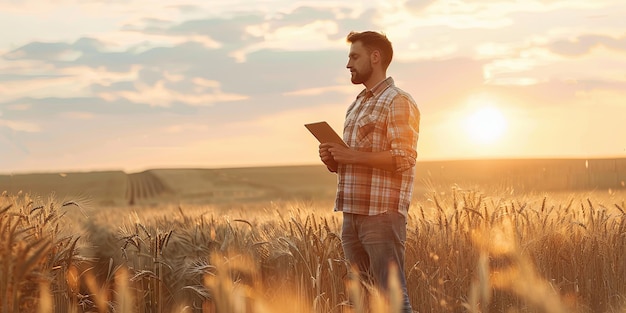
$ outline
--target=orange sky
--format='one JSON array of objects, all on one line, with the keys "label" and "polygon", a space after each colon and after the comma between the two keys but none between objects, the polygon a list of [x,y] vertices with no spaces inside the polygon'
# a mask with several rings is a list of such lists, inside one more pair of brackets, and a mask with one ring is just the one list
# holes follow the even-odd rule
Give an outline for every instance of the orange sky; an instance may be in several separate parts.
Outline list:
[{"label": "orange sky", "polygon": [[0,3],[0,27],[14,30],[0,37],[0,173],[118,169],[133,171],[159,167],[218,167],[299,164],[318,164],[317,143],[302,124],[325,119],[340,132],[345,110],[363,86],[352,86],[345,66],[349,47],[344,38],[350,30],[377,30],[385,32],[395,46],[394,60],[388,72],[398,86],[412,94],[423,114],[418,151],[420,160],[515,157],[626,157],[626,132],[620,131],[626,119],[626,3],[618,0],[464,1],[409,0],[405,1],[225,1],[177,1],[175,5],[133,0],[122,3],[65,1],[52,4],[30,1]]}]

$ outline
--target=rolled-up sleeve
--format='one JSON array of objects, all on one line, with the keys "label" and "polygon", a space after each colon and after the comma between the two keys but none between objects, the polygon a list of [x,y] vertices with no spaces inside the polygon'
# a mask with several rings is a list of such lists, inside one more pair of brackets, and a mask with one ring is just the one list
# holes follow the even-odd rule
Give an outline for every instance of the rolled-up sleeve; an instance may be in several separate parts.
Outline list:
[{"label": "rolled-up sleeve", "polygon": [[394,159],[396,172],[400,172],[408,170],[415,166],[417,155],[417,143],[419,135],[420,113],[415,103],[408,95],[401,94],[394,97],[389,111],[387,123],[387,134],[391,147],[391,153]]}]

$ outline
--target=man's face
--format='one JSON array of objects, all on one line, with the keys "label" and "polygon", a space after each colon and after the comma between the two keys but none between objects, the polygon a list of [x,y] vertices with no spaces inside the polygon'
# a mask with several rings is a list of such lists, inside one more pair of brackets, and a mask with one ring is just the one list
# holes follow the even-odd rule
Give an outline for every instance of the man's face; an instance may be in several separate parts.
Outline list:
[{"label": "man's face", "polygon": [[373,71],[372,66],[370,60],[370,54],[360,41],[358,41],[351,44],[349,55],[349,59],[346,67],[350,70],[351,74],[351,82],[354,84],[361,84],[369,80],[371,76]]}]

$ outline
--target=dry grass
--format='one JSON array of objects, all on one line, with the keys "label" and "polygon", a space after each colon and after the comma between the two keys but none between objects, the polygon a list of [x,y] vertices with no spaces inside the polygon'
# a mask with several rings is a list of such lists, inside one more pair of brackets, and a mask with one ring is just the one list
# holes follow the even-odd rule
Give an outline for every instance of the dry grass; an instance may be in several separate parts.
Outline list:
[{"label": "dry grass", "polygon": [[[89,218],[73,217],[82,224],[69,229],[80,234],[65,235],[61,210],[75,209],[73,204],[56,204],[52,198],[42,205],[24,195],[4,195],[0,201],[0,275],[1,312],[48,312],[51,305],[59,312],[365,312],[397,312],[397,283],[393,282],[387,295],[355,279],[343,258],[340,239],[340,214],[330,212],[329,202],[283,202],[225,208],[197,205],[136,208],[131,212],[118,209],[100,213],[88,212]],[[406,263],[409,293],[414,310],[426,312],[623,312],[626,274],[626,227],[623,194],[614,192],[604,195],[580,193],[565,195],[518,195],[506,190],[497,190],[489,194],[456,188],[444,193],[430,193],[414,203],[408,222]]]}]

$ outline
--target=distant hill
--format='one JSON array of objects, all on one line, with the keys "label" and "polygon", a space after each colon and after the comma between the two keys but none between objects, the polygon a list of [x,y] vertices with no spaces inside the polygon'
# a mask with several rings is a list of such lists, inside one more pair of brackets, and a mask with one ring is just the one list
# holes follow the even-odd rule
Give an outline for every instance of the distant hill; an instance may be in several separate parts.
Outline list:
[{"label": "distant hill", "polygon": [[[0,175],[0,192],[5,191],[14,194],[20,191],[41,197],[53,195],[58,199],[87,201],[97,206],[146,205],[168,202],[210,204],[243,201],[266,201],[286,199],[332,199],[335,192],[336,176],[320,165],[286,166],[212,169],[156,169],[135,173],[115,171],[5,175]],[[417,176],[415,187],[418,192],[433,188],[448,188],[451,184],[512,186],[518,190],[566,190],[623,188],[626,180],[626,158],[620,159],[518,159],[439,161],[419,161],[416,166]]]},{"label": "distant hill", "polygon": [[10,175],[0,175],[0,192],[6,191],[11,194],[16,194],[20,191],[31,195],[34,197],[40,197],[44,200],[51,196],[61,201],[70,200],[79,200],[96,204],[115,205],[122,203],[124,194],[127,187],[127,174],[122,171],[103,171],[99,172],[81,172],[59,173],[41,173]]},{"label": "distant hill", "polygon": [[474,182],[480,184],[501,184],[515,187],[524,190],[569,190],[592,189],[624,188],[626,180],[626,158],[610,158],[605,159],[505,159],[483,160],[470,160],[427,162],[418,163],[417,169],[418,177],[431,177],[433,182],[442,183],[467,182]]}]

